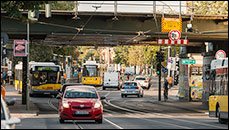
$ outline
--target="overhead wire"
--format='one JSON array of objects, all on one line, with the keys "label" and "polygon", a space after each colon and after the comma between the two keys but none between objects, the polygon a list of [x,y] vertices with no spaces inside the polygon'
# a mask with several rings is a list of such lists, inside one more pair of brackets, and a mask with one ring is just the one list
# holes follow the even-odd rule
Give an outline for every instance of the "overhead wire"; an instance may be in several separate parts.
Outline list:
[{"label": "overhead wire", "polygon": [[[72,39],[76,39],[74,38],[79,34],[81,30],[84,30],[85,26],[86,26],[93,16],[94,15],[91,15],[84,25],[80,28],[76,30],[78,31]],[[95,9],[94,13],[97,11],[98,7],[95,7]],[[104,0],[103,3],[99,6],[102,6],[104,4]]]}]

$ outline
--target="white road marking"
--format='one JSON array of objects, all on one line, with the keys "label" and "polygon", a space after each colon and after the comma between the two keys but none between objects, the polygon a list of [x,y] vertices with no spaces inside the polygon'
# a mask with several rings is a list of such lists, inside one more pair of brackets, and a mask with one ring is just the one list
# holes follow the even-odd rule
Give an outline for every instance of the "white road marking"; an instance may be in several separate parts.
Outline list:
[{"label": "white road marking", "polygon": [[107,119],[104,118],[104,120],[111,124],[117,128],[119,129],[123,129],[123,128],[112,122]]}]

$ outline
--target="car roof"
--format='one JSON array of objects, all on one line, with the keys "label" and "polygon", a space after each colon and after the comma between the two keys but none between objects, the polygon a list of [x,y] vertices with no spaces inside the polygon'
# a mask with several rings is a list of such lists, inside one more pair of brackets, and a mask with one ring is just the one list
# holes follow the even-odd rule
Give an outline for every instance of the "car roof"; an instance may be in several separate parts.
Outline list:
[{"label": "car roof", "polygon": [[63,84],[63,86],[70,85],[84,85],[81,83],[67,83]]},{"label": "car roof", "polygon": [[75,85],[71,86],[67,86],[67,88],[94,88],[95,90],[95,87],[94,86],[84,85],[80,85],[74,86]]}]

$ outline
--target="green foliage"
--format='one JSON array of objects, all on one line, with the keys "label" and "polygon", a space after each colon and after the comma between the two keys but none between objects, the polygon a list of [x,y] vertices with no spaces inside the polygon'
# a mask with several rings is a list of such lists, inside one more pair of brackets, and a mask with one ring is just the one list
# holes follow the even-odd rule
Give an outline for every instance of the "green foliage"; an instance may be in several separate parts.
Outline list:
[{"label": "green foliage", "polygon": [[[228,13],[228,1],[195,1],[193,2],[194,10],[194,14],[199,14],[214,15],[227,15]],[[190,7],[191,7],[192,2],[190,0],[188,3],[187,1],[187,6]],[[188,8],[188,12],[191,12],[191,8]]]},{"label": "green foliage", "polygon": [[6,13],[9,17],[14,18],[19,18],[21,21],[26,22],[27,16],[26,17],[22,15],[23,14],[19,11],[21,10],[25,11],[26,10],[30,10],[35,11],[33,10],[38,10],[40,5],[47,3],[49,2],[47,1],[1,1],[1,8],[6,11]]},{"label": "green foliage", "polygon": [[51,60],[53,56],[53,48],[48,46],[38,45],[30,45],[29,50],[29,57],[30,61],[43,62],[47,62]]}]

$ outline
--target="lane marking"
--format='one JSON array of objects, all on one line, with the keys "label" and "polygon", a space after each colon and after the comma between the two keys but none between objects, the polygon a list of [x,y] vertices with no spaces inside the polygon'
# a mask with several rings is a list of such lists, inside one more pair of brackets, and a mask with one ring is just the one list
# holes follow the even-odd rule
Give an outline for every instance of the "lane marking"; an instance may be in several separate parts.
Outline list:
[{"label": "lane marking", "polygon": [[117,128],[119,129],[123,129],[123,128],[112,122],[107,119],[104,118],[104,120],[111,124]]}]

